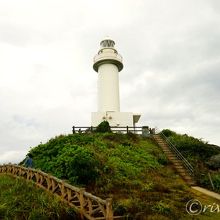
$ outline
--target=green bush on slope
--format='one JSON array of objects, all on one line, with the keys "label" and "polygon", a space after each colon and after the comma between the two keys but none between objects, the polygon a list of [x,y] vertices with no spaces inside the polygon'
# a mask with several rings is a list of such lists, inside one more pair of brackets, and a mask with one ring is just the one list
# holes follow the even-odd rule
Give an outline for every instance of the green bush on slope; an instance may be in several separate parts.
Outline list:
[{"label": "green bush on slope", "polygon": [[100,123],[97,127],[95,131],[100,133],[104,133],[111,132],[111,128],[108,121],[104,121]]},{"label": "green bush on slope", "polygon": [[[107,133],[108,134],[76,134],[65,136],[62,135],[51,140],[45,144],[41,144],[31,150],[34,159],[35,167],[39,168],[48,173],[52,173],[59,178],[66,179],[75,184],[82,185],[88,185],[97,182],[101,184],[103,176],[111,178],[111,175],[114,175],[114,181],[120,183],[124,177],[129,178],[134,178],[135,175],[137,178],[140,173],[144,171],[145,167],[156,168],[160,166],[160,165],[156,158],[152,154],[147,153],[146,149],[142,147],[138,147],[132,139],[133,137],[128,138],[124,135],[120,135]],[[121,136],[121,140],[117,138]]]},{"label": "green bush on slope", "polygon": [[[82,147],[86,142],[86,140],[79,140],[80,136],[77,134],[75,134],[76,139],[70,136],[66,137],[61,135],[61,136],[51,140],[44,145],[42,144],[35,148],[31,150],[34,160],[35,167],[39,168],[48,173],[52,173],[59,178],[68,180],[73,183],[78,184],[89,184],[95,181],[98,174],[98,170],[99,162],[95,158],[93,152],[87,148]],[[80,141],[78,143],[82,145],[76,145],[76,141]]]}]

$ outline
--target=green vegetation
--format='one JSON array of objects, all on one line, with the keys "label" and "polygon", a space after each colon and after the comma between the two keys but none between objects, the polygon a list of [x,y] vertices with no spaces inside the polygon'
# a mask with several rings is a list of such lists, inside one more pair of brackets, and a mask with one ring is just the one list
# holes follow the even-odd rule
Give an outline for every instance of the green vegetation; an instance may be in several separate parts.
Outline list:
[{"label": "green vegetation", "polygon": [[38,188],[31,183],[27,183],[24,179],[15,179],[9,176],[4,175],[0,175],[0,219],[3,220],[54,220],[58,219],[63,220],[63,219],[68,220],[78,219],[77,218],[73,211],[61,202],[51,194],[49,194],[43,190]]},{"label": "green vegetation", "polygon": [[[205,204],[210,204],[212,200],[196,195],[183,181],[174,171],[171,165],[159,147],[150,139],[137,136],[131,133],[127,134],[103,133],[94,132],[96,133],[86,133],[67,135],[61,135],[50,140],[46,144],[41,144],[34,148],[32,148],[30,152],[33,156],[35,167],[69,182],[74,185],[83,186],[93,194],[102,198],[113,197],[114,202],[113,207],[116,215],[127,215],[129,219],[190,219],[194,219],[185,211],[185,206],[188,201],[193,198],[198,198]],[[201,219],[205,215],[207,219],[216,219],[212,216],[220,217],[216,213],[208,215],[203,213]]]},{"label": "green vegetation", "polygon": [[111,128],[108,121],[104,121],[102,122],[97,126],[96,131],[97,132],[102,133],[111,132]]},{"label": "green vegetation", "polygon": [[208,176],[209,172],[215,188],[215,191],[220,192],[220,160],[219,156],[220,152],[220,147],[213,145],[208,144],[208,143],[203,141],[203,140],[192,137],[185,134],[184,135],[178,134],[170,130],[166,129],[164,130],[163,131],[164,135],[171,141],[184,156],[187,160],[191,163],[195,170],[195,176],[199,185],[201,185],[205,187],[213,190]]}]

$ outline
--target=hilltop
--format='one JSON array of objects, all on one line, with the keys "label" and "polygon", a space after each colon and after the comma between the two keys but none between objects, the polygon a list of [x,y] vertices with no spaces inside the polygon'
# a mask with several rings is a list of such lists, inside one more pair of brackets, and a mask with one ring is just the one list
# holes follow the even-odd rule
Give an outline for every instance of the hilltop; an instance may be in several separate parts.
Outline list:
[{"label": "hilltop", "polygon": [[[126,215],[132,219],[192,219],[185,209],[186,203],[191,199],[196,198],[205,204],[211,204],[215,201],[192,191],[185,183],[175,171],[158,145],[156,145],[152,139],[138,136],[131,133],[125,134],[103,133],[79,134],[61,135],[51,139],[46,143],[38,145],[29,151],[33,156],[35,167],[77,186],[83,186],[88,191],[102,198],[113,197],[114,202],[113,207],[116,215]],[[218,219],[220,214],[202,213],[198,219]]]}]

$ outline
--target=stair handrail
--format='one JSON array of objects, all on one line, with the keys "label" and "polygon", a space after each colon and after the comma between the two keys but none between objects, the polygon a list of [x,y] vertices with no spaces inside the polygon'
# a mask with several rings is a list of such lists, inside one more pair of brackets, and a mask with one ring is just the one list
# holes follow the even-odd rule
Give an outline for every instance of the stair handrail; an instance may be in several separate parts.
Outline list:
[{"label": "stair handrail", "polygon": [[158,129],[157,130],[158,134],[161,134],[163,139],[165,140],[169,147],[183,163],[184,167],[188,170],[190,175],[193,176],[194,176],[194,170],[191,164],[190,163],[181,153],[171,141],[167,138],[163,132]]}]

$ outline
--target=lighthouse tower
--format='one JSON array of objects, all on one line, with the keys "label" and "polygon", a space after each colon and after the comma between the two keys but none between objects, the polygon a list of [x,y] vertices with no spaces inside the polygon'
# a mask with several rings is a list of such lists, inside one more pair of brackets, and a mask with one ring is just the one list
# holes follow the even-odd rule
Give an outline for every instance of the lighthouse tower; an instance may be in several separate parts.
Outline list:
[{"label": "lighthouse tower", "polygon": [[102,40],[100,44],[100,49],[94,59],[93,69],[98,73],[98,112],[92,112],[92,126],[96,126],[104,120],[109,122],[110,126],[134,126],[137,121],[139,120],[140,116],[139,114],[134,114],[130,112],[120,112],[119,84],[119,73],[123,68],[122,58],[114,47],[115,43],[112,39],[107,38]]}]

